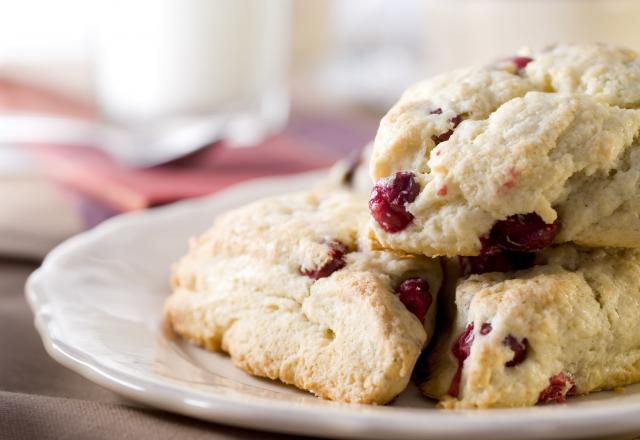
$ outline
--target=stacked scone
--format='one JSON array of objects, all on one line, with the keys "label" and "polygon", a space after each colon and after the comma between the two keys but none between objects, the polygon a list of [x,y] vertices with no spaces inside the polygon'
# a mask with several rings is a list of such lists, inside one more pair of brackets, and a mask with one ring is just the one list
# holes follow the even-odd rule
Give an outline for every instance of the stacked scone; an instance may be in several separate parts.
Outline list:
[{"label": "stacked scone", "polygon": [[603,45],[569,45],[508,59],[486,67],[459,70],[412,85],[382,120],[368,165],[375,184],[367,200],[359,189],[327,184],[309,193],[287,195],[261,201],[222,216],[204,236],[192,242],[190,253],[173,268],[174,293],[167,302],[166,314],[175,332],[207,348],[227,351],[236,364],[250,373],[277,379],[331,399],[350,402],[386,403],[406,387],[419,355],[431,340],[420,385],[423,392],[446,408],[522,406],[564,401],[567,396],[623,386],[640,380],[640,220],[640,60],[634,51]]},{"label": "stacked scone", "polygon": [[640,253],[636,249],[640,244],[640,61],[633,51],[607,46],[560,46],[531,56],[514,58],[486,68],[459,71],[422,82],[409,89],[381,123],[370,167],[376,184],[370,203],[373,217],[371,235],[384,248],[432,256],[454,257],[449,261],[438,340],[429,355],[422,391],[448,407],[524,406],[549,401],[562,402],[566,396],[616,387],[640,380]]}]

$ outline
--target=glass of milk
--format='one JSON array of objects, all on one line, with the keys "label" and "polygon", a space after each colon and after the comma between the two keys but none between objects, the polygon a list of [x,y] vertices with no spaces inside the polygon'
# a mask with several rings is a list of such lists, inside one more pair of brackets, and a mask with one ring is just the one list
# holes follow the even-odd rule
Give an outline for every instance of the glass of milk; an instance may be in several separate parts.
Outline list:
[{"label": "glass of milk", "polygon": [[95,52],[96,97],[100,110],[107,121],[126,128],[143,138],[172,125],[208,122],[223,127],[221,136],[232,143],[242,145],[256,144],[265,136],[283,127],[288,118],[289,98],[287,83],[290,37],[290,0],[106,0],[101,3]]}]

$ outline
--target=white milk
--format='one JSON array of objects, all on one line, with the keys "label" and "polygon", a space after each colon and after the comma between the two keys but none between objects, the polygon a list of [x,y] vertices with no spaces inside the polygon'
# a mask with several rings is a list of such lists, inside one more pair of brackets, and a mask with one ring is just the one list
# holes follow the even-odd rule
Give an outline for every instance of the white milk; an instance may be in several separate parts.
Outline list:
[{"label": "white milk", "polygon": [[286,83],[289,58],[290,6],[288,0],[112,0],[103,2],[96,51],[97,100],[104,115],[110,120],[130,127],[160,124],[175,117],[224,115],[233,119],[254,118],[269,126],[284,124],[288,114]]}]

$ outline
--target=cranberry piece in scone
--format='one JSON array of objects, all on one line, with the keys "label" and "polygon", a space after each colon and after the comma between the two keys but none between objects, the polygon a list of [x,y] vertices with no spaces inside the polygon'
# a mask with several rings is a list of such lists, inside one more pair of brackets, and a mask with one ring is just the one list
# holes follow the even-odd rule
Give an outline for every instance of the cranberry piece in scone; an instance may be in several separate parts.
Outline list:
[{"label": "cranberry piece in scone", "polygon": [[453,397],[458,397],[463,366],[464,362],[469,355],[474,338],[474,323],[469,323],[465,330],[452,345],[451,351],[457,362],[457,369],[450,385],[448,392],[449,395]]},{"label": "cranberry piece in scone", "polygon": [[541,392],[538,399],[538,403],[544,403],[549,402],[562,403],[566,401],[566,396],[574,395],[576,391],[575,381],[568,373],[562,372],[550,377],[548,387]]},{"label": "cranberry piece in scone", "polygon": [[352,154],[348,159],[348,168],[343,177],[343,182],[346,186],[353,187],[353,183],[355,174],[357,170],[361,165],[362,160],[360,151],[356,154]]},{"label": "cranberry piece in scone", "polygon": [[381,180],[376,183],[372,190],[369,201],[369,205],[370,213],[381,228],[385,231],[391,233],[399,232],[407,227],[413,220],[413,215],[407,211],[407,204],[413,202],[416,198],[420,190],[419,184],[415,181],[413,172],[401,171],[390,177]]},{"label": "cranberry piece in scone", "polygon": [[506,367],[510,368],[514,367],[523,362],[526,358],[528,343],[528,341],[525,337],[521,342],[511,334],[507,335],[503,341],[503,345],[509,347],[514,353],[513,358],[509,361],[505,363]]},{"label": "cranberry piece in scone", "polygon": [[492,327],[491,323],[488,323],[486,322],[481,324],[481,328],[479,333],[482,335],[486,335],[490,333],[492,331]]},{"label": "cranberry piece in scone", "polygon": [[458,257],[461,269],[461,275],[466,276],[472,274],[480,274],[490,272],[507,272],[521,270],[532,267],[535,259],[535,254],[527,252],[515,252],[505,251],[503,252],[490,253],[472,257]]},{"label": "cranberry piece in scone", "polygon": [[[448,120],[452,128],[447,131],[438,135],[432,135],[432,139],[436,145],[449,139],[453,133],[454,129],[462,122],[462,116],[463,115],[459,114]],[[441,109],[437,109],[440,110],[437,114],[441,113]],[[436,112],[430,112],[433,114]]]},{"label": "cranberry piece in scone", "polygon": [[331,240],[327,242],[328,250],[328,259],[323,265],[317,268],[304,270],[302,273],[311,278],[316,280],[322,278],[327,277],[337,270],[341,269],[345,266],[344,255],[347,251],[347,248],[344,244],[337,240]]},{"label": "cranberry piece in scone", "polygon": [[427,281],[421,278],[409,278],[401,283],[399,287],[396,290],[400,300],[406,307],[410,311],[423,323],[425,316],[434,300],[430,292],[429,285]]},{"label": "cranberry piece in scone", "polygon": [[511,59],[511,61],[515,66],[518,71],[519,71],[525,68],[529,63],[533,61],[533,59],[529,57],[520,56],[516,56]]},{"label": "cranberry piece in scone", "polygon": [[465,257],[459,257],[462,275],[479,274],[490,272],[507,272],[521,270],[531,267],[534,263],[535,257],[534,252],[544,249],[552,244],[559,229],[558,223],[547,224],[535,213],[512,215],[503,220],[496,222],[488,234],[480,238],[482,248],[479,256]]},{"label": "cranberry piece in scone", "polygon": [[535,213],[517,214],[508,217],[495,223],[489,233],[488,239],[484,239],[482,253],[486,254],[495,252],[498,249],[502,250],[526,252],[534,252],[545,248],[552,244],[559,229],[558,223],[547,224]]}]

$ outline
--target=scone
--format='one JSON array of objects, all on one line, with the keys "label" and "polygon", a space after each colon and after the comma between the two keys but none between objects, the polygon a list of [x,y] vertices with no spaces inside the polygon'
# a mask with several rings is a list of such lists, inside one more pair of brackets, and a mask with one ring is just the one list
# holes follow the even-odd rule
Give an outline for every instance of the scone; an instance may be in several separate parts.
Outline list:
[{"label": "scone", "polygon": [[406,387],[418,356],[431,336],[435,314],[435,300],[442,278],[439,262],[427,258],[368,249],[358,233],[367,223],[366,196],[342,189],[329,193],[299,193],[265,199],[220,216],[209,231],[191,242],[189,253],[174,266],[172,278],[173,293],[165,305],[166,318],[176,333],[209,350],[226,351],[237,366],[252,374],[282,381],[326,398],[339,401],[382,404],[388,402]]},{"label": "scone", "polygon": [[[370,237],[385,248],[434,256],[471,256],[503,250],[536,251],[550,244],[571,242],[588,247],[640,247],[640,59],[634,51],[606,45],[568,45],[500,62],[488,67],[462,70],[421,82],[408,89],[398,102],[381,121],[370,165],[374,186],[369,202],[372,218]],[[526,240],[505,236],[504,229],[513,226],[528,230]]]},{"label": "scone", "polygon": [[354,151],[350,156],[335,163],[330,169],[327,177],[319,186],[329,191],[333,188],[345,189],[369,196],[373,183],[369,174],[369,164],[373,148],[373,141],[364,146],[359,150]]},{"label": "scone", "polygon": [[640,381],[640,250],[626,249],[581,249],[570,244],[540,252],[535,267],[519,272],[473,275],[461,281],[455,290],[455,306],[452,298],[446,298],[445,308],[454,306],[456,310],[449,329],[440,335],[434,348],[428,356],[426,378],[421,388],[425,394],[440,400],[440,405],[446,408],[518,407],[547,402],[564,402],[566,396],[610,389]]}]

